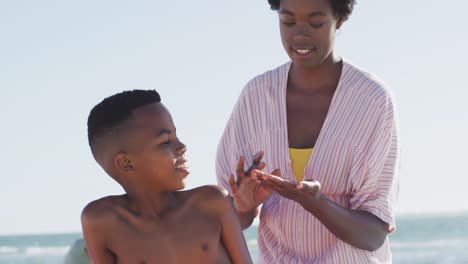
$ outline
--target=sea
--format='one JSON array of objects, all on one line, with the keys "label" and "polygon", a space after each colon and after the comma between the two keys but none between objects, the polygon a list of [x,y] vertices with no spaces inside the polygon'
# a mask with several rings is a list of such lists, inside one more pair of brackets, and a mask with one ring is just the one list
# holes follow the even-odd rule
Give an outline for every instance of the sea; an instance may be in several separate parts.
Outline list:
[{"label": "sea", "polygon": [[[457,213],[459,214],[433,215],[407,215],[397,217],[397,229],[389,236],[393,259],[393,263],[404,264],[429,264],[433,263],[450,264],[468,264],[468,213]],[[84,251],[80,233],[64,234],[23,235],[11,236],[0,236],[0,264],[89,264]],[[248,229],[244,233],[253,261],[257,259],[258,253],[256,237],[258,226],[254,225]]]}]

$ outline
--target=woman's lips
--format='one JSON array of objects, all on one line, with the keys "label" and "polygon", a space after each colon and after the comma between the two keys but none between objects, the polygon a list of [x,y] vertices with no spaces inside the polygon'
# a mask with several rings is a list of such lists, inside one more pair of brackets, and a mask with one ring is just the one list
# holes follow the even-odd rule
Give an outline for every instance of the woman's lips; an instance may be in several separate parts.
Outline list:
[{"label": "woman's lips", "polygon": [[315,47],[307,46],[293,46],[291,48],[296,57],[301,58],[305,58],[307,57],[317,49]]},{"label": "woman's lips", "polygon": [[311,51],[311,49],[295,49],[293,50],[302,55],[304,55],[309,54]]},{"label": "woman's lips", "polygon": [[316,51],[316,48],[314,47],[310,47],[310,46],[308,47],[293,47],[291,48],[293,53],[296,58],[301,59],[309,58],[312,54],[312,53]]}]

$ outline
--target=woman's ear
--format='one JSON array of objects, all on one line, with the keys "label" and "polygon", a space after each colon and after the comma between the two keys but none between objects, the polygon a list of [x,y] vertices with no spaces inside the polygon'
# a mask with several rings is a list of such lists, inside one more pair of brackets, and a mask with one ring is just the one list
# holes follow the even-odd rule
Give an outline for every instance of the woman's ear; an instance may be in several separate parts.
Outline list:
[{"label": "woman's ear", "polygon": [[129,172],[134,170],[134,166],[131,160],[126,153],[122,152],[119,152],[114,158],[114,163],[118,170],[119,170],[122,172]]},{"label": "woman's ear", "polygon": [[340,17],[337,19],[336,26],[336,30],[340,29],[345,20],[344,17]]}]

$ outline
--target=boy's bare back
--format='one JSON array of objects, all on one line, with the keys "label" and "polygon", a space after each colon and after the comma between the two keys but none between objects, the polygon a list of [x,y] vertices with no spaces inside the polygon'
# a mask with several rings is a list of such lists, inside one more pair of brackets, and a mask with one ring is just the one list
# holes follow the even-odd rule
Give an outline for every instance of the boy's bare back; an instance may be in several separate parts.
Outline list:
[{"label": "boy's bare back", "polygon": [[[160,219],[151,219],[143,217],[132,210],[126,195],[106,197],[91,203],[83,210],[82,219],[85,239],[93,243],[87,247],[94,248],[102,248],[102,252],[106,252],[102,258],[112,263],[231,263],[230,257],[227,253],[224,243],[229,247],[237,247],[236,251],[243,249],[237,241],[242,241],[244,237],[232,237],[240,233],[230,229],[240,229],[231,201],[226,195],[215,186],[206,186],[186,191],[174,192],[177,206],[160,215]],[[225,237],[229,233],[231,237]],[[91,256],[95,252],[89,252]]]}]

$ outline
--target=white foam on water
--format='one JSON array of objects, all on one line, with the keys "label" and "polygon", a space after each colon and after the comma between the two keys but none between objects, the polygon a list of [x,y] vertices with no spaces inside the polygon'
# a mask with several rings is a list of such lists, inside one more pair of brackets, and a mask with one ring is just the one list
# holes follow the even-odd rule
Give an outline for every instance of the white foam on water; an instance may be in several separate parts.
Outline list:
[{"label": "white foam on water", "polygon": [[25,254],[29,256],[64,256],[69,251],[70,247],[71,246],[64,246],[62,247],[27,247],[25,250]]},{"label": "white foam on water", "polygon": [[255,218],[251,225],[251,226],[256,227],[258,227],[260,222],[259,217]]},{"label": "white foam on water", "polygon": [[407,242],[397,242],[391,241],[390,244],[391,248],[398,249],[418,249],[441,248],[447,248],[466,247],[468,244],[468,240],[464,239],[449,239],[445,240],[433,240],[429,241]]},{"label": "white foam on water", "polygon": [[11,254],[18,253],[19,251],[19,249],[15,247],[13,247],[1,246],[0,249],[0,254]]},{"label": "white foam on water", "polygon": [[253,246],[257,246],[257,240],[256,239],[252,239],[247,241],[247,246],[249,247]]}]

